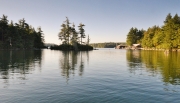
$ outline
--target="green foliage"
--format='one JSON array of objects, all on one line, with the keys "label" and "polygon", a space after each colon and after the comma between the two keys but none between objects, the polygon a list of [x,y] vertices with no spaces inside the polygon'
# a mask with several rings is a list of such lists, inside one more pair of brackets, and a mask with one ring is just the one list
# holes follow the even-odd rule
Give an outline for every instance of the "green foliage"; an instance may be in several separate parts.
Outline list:
[{"label": "green foliage", "polygon": [[86,26],[84,24],[80,23],[78,27],[79,27],[79,32],[81,40],[81,45],[82,43],[82,39],[85,38],[85,31],[83,27]]},{"label": "green foliage", "polygon": [[[79,41],[81,44],[85,43],[81,40],[84,38],[85,38],[85,32],[84,27],[85,25],[81,23],[79,24],[78,29],[79,27],[79,32],[76,31],[74,23],[73,24],[71,27],[70,24],[71,24],[68,18],[66,16],[66,21],[64,21],[64,22],[61,26],[61,30],[58,35],[59,39],[61,40],[63,44],[70,44],[79,43]],[[80,39],[80,41],[78,40]]]},{"label": "green foliage", "polygon": [[149,29],[140,33],[144,33],[141,36],[137,37],[137,29],[135,28],[131,28],[127,36],[127,40],[126,41],[128,45],[132,45],[132,44],[140,42],[139,43],[145,48],[151,48],[168,49],[180,49],[180,18],[177,13],[173,18],[170,13],[169,13],[166,18],[162,27],[155,26],[148,28]]},{"label": "green foliage", "polygon": [[134,28],[132,27],[129,32],[127,36],[126,42],[128,46],[132,46],[132,44],[136,44],[141,42],[141,37],[142,39],[144,30],[139,30],[136,28]]},{"label": "green foliage", "polygon": [[172,18],[171,14],[169,13],[166,17],[166,18],[164,22],[164,23],[168,23]]},{"label": "green foliage", "polygon": [[37,31],[33,30],[35,29],[31,27],[33,26],[29,26],[28,22],[27,24],[24,18],[20,20],[19,21],[19,22],[14,24],[12,20],[8,25],[8,23],[7,16],[3,15],[1,19],[0,17],[0,45],[1,49],[14,49],[21,48],[27,49],[36,48],[40,48],[44,47],[44,36],[40,27],[39,27]]},{"label": "green foliage", "polygon": [[[155,46],[156,45],[158,45],[159,40],[158,42],[159,38],[157,36],[155,39],[154,36],[156,32],[157,34],[157,32],[160,28],[157,26],[153,26],[152,28],[148,28],[148,30],[144,32],[144,36],[142,40],[142,43],[141,43],[143,47],[150,47],[151,48]],[[158,38],[158,40],[156,39]],[[154,43],[153,41],[154,39]]]},{"label": "green foliage", "polygon": [[75,29],[75,27],[74,22],[71,28],[71,32],[72,36],[71,40],[71,44],[78,43],[79,40],[78,33]]}]

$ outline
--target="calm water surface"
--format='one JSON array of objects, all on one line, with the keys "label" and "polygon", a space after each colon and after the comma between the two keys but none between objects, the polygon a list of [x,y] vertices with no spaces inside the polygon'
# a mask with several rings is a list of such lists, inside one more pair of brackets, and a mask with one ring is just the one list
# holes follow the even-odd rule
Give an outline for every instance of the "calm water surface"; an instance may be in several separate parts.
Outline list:
[{"label": "calm water surface", "polygon": [[110,103],[180,103],[180,53],[172,52],[174,53],[164,54],[164,52],[158,51],[130,51],[126,50],[104,49],[97,50],[86,52],[67,52],[46,50],[38,51],[0,51],[0,103],[105,103],[103,102]]}]

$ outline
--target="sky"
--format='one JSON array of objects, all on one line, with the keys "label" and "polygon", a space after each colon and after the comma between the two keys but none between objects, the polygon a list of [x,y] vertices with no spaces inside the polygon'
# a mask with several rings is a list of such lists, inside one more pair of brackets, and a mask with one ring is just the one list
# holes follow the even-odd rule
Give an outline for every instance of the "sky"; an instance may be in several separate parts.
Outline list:
[{"label": "sky", "polygon": [[[66,19],[67,16],[72,24],[73,22],[76,26],[76,30],[78,30],[78,25],[81,23],[85,24],[85,31],[86,37],[89,35],[90,39],[90,43],[116,42],[126,42],[126,37],[131,27],[135,27],[139,29],[146,29],[155,25],[162,26],[165,19],[168,13],[170,13],[174,16],[176,13],[180,16],[180,0],[0,0],[0,18],[3,14],[7,16],[9,21],[11,20],[15,23],[19,21],[20,19],[25,18],[26,22],[36,28],[40,26],[44,34],[45,39],[45,43],[52,43],[59,44],[62,42],[58,38],[58,34],[61,28],[61,25]],[[83,40],[86,42],[87,38]]]}]

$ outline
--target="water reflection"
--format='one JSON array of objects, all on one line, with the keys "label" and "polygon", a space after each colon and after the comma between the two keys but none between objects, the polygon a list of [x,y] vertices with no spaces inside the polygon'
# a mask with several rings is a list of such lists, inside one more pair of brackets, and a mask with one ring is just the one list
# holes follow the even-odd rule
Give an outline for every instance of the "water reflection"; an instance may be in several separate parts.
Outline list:
[{"label": "water reflection", "polygon": [[135,70],[140,69],[140,68],[142,65],[141,61],[141,57],[139,56],[141,56],[139,51],[136,51],[128,50],[126,53],[127,56],[126,57],[128,62],[128,66],[131,68],[129,69],[131,73],[135,72]]},{"label": "water reflection", "polygon": [[72,51],[62,51],[63,55],[62,59],[61,57],[60,60],[60,64],[61,72],[62,76],[66,77],[68,79],[72,73],[73,77],[76,73],[77,71],[78,73],[78,75],[81,76],[83,75],[85,64],[85,59],[87,59],[87,64],[89,61],[89,52],[87,51],[78,51],[80,52]]},{"label": "water reflection", "polygon": [[37,64],[37,66],[41,67],[42,56],[41,58],[42,52],[40,51],[27,51],[21,50],[23,51],[16,50],[18,51],[14,50],[16,51],[2,50],[4,51],[0,51],[0,77],[1,75],[0,79],[3,79],[5,83],[8,83],[8,79],[15,79],[15,78],[24,80],[28,79],[26,78],[26,74],[32,73],[30,72],[35,70],[34,69],[34,68]]},{"label": "water reflection", "polygon": [[144,69],[144,68],[148,69],[146,71],[150,72],[152,75],[153,76],[154,76],[159,73],[162,74],[163,83],[164,82],[168,84],[169,83],[175,85],[180,85],[180,53],[174,52],[170,52],[168,55],[161,51],[140,51],[136,50],[132,51],[133,50],[128,50],[126,54],[127,59],[128,63],[128,65],[130,68],[130,72],[134,72],[140,69]]}]

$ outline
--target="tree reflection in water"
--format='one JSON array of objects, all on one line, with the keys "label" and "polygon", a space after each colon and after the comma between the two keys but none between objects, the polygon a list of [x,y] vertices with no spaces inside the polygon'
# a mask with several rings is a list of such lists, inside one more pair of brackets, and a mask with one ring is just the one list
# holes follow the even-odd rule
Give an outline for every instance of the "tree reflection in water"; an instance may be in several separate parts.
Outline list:
[{"label": "tree reflection in water", "polygon": [[[85,66],[84,62],[84,58],[86,58],[85,56],[87,56],[87,62],[89,61],[89,52],[87,51],[78,51],[80,52],[72,51],[62,51],[63,55],[63,56],[64,57],[60,58],[60,62],[61,72],[62,76],[66,77],[67,80],[69,78],[72,73],[73,77],[76,73],[74,72],[78,72],[79,76],[82,76],[84,71],[84,66]],[[78,71],[75,70],[79,69],[78,70]]]},{"label": "tree reflection in water", "polygon": [[1,51],[0,52],[0,72],[1,78],[0,76],[1,81],[3,79],[5,84],[8,84],[9,79],[18,79],[25,80],[27,79],[26,74],[28,74],[35,70],[34,69],[34,68],[37,64],[37,66],[41,67],[42,56],[42,52],[41,50],[31,51],[33,50],[28,51],[22,50],[3,50]]},{"label": "tree reflection in water", "polygon": [[[140,69],[146,68],[147,69],[146,71],[151,73],[153,77],[159,73],[161,74],[163,78],[163,82],[168,83],[175,85],[180,85],[180,53],[178,52],[170,52],[167,54],[162,51],[148,51],[142,50],[144,51],[132,50],[127,50],[126,57],[127,57],[128,65],[131,68],[129,69],[131,73],[136,73],[134,72]],[[144,66],[146,67],[143,67]]]}]

